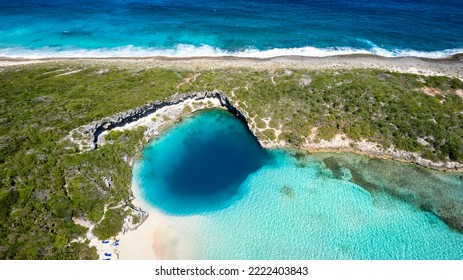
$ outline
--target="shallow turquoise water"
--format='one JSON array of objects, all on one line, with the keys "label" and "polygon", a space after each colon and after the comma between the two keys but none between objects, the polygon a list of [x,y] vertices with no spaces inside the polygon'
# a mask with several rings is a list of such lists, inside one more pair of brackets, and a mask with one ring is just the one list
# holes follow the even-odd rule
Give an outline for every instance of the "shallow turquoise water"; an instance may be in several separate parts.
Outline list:
[{"label": "shallow turquoise water", "polygon": [[[298,159],[288,151],[263,151],[241,122],[226,112],[214,110],[198,114],[175,127],[145,149],[143,158],[134,175],[146,200],[170,215],[200,215],[203,219],[196,226],[201,233],[201,240],[192,240],[196,253],[195,257],[201,259],[463,259],[463,234],[450,229],[441,219],[378,188],[367,190],[352,182],[360,174],[366,178],[374,178],[378,186],[400,182],[407,191],[419,186],[430,188],[424,183],[428,175],[433,185],[443,184],[451,197],[463,193],[463,181],[461,175],[422,171],[416,174],[408,170],[410,165],[388,161],[375,160],[362,170],[353,169],[362,165],[363,157],[356,155],[329,155],[329,159],[344,164],[339,170],[327,165],[326,156],[309,155]],[[209,173],[213,165],[216,170],[224,170],[234,175],[225,180],[216,173]],[[394,168],[404,170],[403,178],[397,178]],[[197,165],[209,166],[203,172],[198,172]],[[206,180],[210,175],[213,182],[205,188],[199,187],[211,182]],[[195,171],[186,175],[184,171],[189,168]],[[166,174],[176,174],[174,180]],[[461,197],[454,200],[461,205]],[[414,176],[421,176],[418,181]]]}]

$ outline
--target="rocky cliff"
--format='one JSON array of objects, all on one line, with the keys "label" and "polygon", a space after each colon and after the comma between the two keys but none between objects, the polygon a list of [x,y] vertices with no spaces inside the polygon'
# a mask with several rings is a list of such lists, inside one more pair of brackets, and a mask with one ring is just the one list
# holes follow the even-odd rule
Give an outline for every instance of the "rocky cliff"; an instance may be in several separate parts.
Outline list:
[{"label": "rocky cliff", "polygon": [[[203,92],[195,92],[176,95],[167,100],[157,101],[123,112],[95,121],[91,123],[72,130],[66,138],[72,142],[78,144],[81,151],[85,151],[97,148],[99,136],[106,131],[121,127],[151,115],[159,110],[167,107],[181,104],[187,101],[197,101],[209,99],[213,99],[217,100],[220,108],[222,107],[239,118],[243,121],[247,120],[237,108],[233,106],[228,97],[221,93],[216,91],[210,92],[205,91]],[[219,107],[213,105],[209,107]]]}]

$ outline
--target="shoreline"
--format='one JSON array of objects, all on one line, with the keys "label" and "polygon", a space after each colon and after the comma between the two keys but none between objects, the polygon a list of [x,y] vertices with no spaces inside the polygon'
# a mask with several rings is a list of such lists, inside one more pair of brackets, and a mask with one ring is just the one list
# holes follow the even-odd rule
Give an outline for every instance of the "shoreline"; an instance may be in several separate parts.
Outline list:
[{"label": "shoreline", "polygon": [[417,153],[410,152],[402,150],[398,150],[393,148],[389,148],[386,150],[376,147],[376,143],[363,140],[359,142],[356,142],[348,138],[340,141],[339,138],[345,137],[339,133],[331,141],[322,140],[318,143],[313,142],[307,143],[300,147],[293,147],[286,143],[277,144],[273,143],[269,144],[264,144],[262,148],[269,149],[285,149],[306,152],[310,154],[323,153],[351,153],[361,155],[370,158],[375,158],[392,160],[411,164],[415,164],[421,167],[435,170],[443,172],[463,172],[463,164],[456,162],[437,162],[426,159],[422,157]]},{"label": "shoreline", "polygon": [[131,189],[133,196],[132,204],[137,207],[148,213],[148,217],[135,229],[123,233],[119,233],[115,238],[121,241],[118,249],[117,260],[176,260],[195,259],[195,248],[190,244],[191,239],[198,240],[201,234],[197,229],[196,225],[201,223],[203,217],[201,215],[185,216],[174,216],[163,213],[162,211],[149,204],[143,197],[136,181],[132,179]]},{"label": "shoreline", "polygon": [[463,52],[459,52],[443,57],[436,57],[414,56],[410,55],[406,56],[382,56],[378,54],[368,53],[337,54],[321,56],[315,56],[291,54],[287,55],[278,55],[266,57],[246,56],[232,55],[234,54],[211,56],[206,55],[194,56],[167,56],[163,55],[143,56],[110,56],[104,57],[92,56],[72,57],[74,56],[65,57],[54,56],[40,58],[24,57],[16,57],[0,56],[0,61],[40,61],[69,60],[119,60],[125,60],[129,59],[140,60],[154,59],[161,60],[184,60],[207,59],[214,59],[225,60],[230,59],[253,60],[260,61],[280,59],[289,59],[293,58],[300,59],[318,59],[333,58],[337,59],[342,58],[373,58],[396,59],[412,58],[416,59],[432,61],[459,61],[463,60]]},{"label": "shoreline", "polygon": [[28,65],[47,63],[74,63],[88,65],[107,65],[107,66],[155,68],[162,67],[192,70],[207,69],[238,68],[271,69],[270,70],[285,68],[314,70],[330,70],[353,69],[363,68],[372,69],[385,70],[393,72],[416,74],[428,76],[446,76],[458,78],[463,81],[463,69],[462,65],[463,57],[463,53],[444,58],[398,57],[384,57],[376,55],[364,54],[341,55],[322,57],[290,56],[280,56],[268,58],[248,58],[231,56],[215,57],[126,57],[100,58],[49,58],[37,59],[0,57],[0,68],[5,67]]},{"label": "shoreline", "polygon": [[94,224],[82,218],[73,218],[73,222],[88,229],[85,238],[80,238],[72,240],[71,242],[83,242],[87,239],[89,245],[95,247],[98,255],[98,260],[176,260],[195,259],[195,248],[191,244],[190,239],[199,240],[201,235],[200,230],[195,226],[204,221],[203,216],[199,215],[187,216],[174,216],[166,214],[153,206],[147,201],[143,197],[136,181],[132,180],[130,187],[132,193],[132,197],[130,201],[133,207],[144,213],[140,222],[133,227],[126,228],[127,220],[122,230],[117,234],[105,240],[101,240],[92,233]]}]

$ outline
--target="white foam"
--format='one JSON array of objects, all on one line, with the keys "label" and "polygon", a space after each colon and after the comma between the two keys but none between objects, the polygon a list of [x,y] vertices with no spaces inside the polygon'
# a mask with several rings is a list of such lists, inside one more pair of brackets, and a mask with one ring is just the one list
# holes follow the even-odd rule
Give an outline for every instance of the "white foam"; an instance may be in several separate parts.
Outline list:
[{"label": "white foam", "polygon": [[131,45],[122,47],[91,49],[72,49],[64,50],[56,48],[47,47],[38,49],[16,48],[6,48],[0,49],[0,56],[12,58],[28,58],[32,59],[49,58],[98,58],[121,57],[152,57],[156,56],[173,57],[212,57],[229,56],[253,58],[268,58],[282,56],[329,57],[327,56],[358,54],[371,54],[386,57],[407,57],[409,56],[431,58],[444,58],[459,53],[463,53],[463,49],[449,49],[438,51],[427,52],[408,49],[387,50],[373,45],[370,49],[357,49],[345,47],[319,48],[309,46],[298,48],[276,48],[268,50],[259,50],[252,48],[233,52],[214,47],[207,45],[197,46],[181,44],[171,49],[164,49],[139,47]]}]

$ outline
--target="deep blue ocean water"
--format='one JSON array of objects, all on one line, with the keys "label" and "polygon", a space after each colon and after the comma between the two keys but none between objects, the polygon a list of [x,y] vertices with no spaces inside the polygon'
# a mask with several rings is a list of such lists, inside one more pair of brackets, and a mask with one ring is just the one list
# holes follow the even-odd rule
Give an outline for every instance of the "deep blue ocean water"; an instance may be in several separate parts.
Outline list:
[{"label": "deep blue ocean water", "polygon": [[442,57],[463,51],[463,0],[400,0],[315,0],[311,1],[293,0],[226,0],[208,1],[186,0],[23,0],[0,0],[0,56],[19,57],[84,56],[102,57],[113,56],[153,56],[157,55],[178,56],[208,56],[229,55],[259,57],[268,57],[282,55],[328,56],[337,54],[370,53],[386,56],[403,56]]},{"label": "deep blue ocean water", "polygon": [[[360,174],[366,180],[379,186],[397,185],[398,189],[402,186],[421,191],[425,188],[429,194],[447,201],[448,205],[462,202],[463,192],[463,177],[457,173],[448,173],[419,169],[413,165],[378,159],[369,161],[365,156],[344,154],[319,154],[296,158],[291,151],[263,150],[242,122],[227,112],[218,109],[199,113],[183,121],[153,141],[144,149],[142,158],[134,167],[134,179],[144,200],[174,218],[170,230],[179,233],[180,243],[188,243],[193,255],[189,258],[202,259],[463,259],[463,234],[451,229],[436,216],[385,192],[368,190],[354,183],[352,178]],[[349,163],[339,170],[329,166],[330,161]],[[194,222],[185,222],[178,216],[191,218]]]}]

